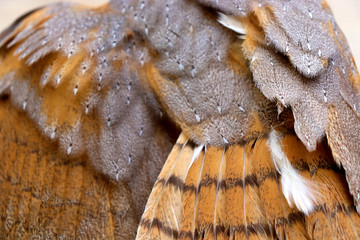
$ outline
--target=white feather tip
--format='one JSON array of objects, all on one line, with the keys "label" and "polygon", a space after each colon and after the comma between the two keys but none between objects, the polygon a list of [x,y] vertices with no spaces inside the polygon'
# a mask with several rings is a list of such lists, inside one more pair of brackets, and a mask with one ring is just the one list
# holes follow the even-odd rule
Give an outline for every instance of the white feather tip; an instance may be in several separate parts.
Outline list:
[{"label": "white feather tip", "polygon": [[305,214],[307,215],[313,211],[317,202],[318,193],[312,183],[307,180],[301,176],[298,172],[291,164],[284,152],[281,145],[281,136],[275,131],[277,130],[272,130],[269,136],[268,143],[270,149],[273,162],[277,170],[281,176],[282,191],[288,203],[291,207],[295,204],[296,207]]},{"label": "white feather tip", "polygon": [[245,35],[246,33],[245,29],[242,24],[237,18],[219,13],[218,22],[224,26],[242,35]]}]

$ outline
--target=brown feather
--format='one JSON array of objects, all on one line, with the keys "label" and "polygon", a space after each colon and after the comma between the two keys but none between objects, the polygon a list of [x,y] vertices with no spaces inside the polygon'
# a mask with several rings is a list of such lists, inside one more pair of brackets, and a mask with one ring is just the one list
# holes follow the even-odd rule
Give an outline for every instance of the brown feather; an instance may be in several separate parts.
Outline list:
[{"label": "brown feather", "polygon": [[[325,1],[265,1],[203,0],[193,1],[139,0],[127,1],[113,0],[108,4],[95,8],[69,4],[55,4],[27,14],[0,35],[0,95],[10,97],[2,106],[0,145],[6,146],[0,154],[6,155],[1,161],[0,187],[8,197],[0,197],[1,229],[5,237],[30,237],[33,232],[52,237],[81,237],[132,238],[153,182],[158,178],[149,197],[138,231],[138,239],[266,239],[359,238],[359,217],[354,208],[360,201],[359,166],[360,98],[358,92],[359,76],[344,36],[338,27]],[[316,199],[310,201],[309,213],[293,200],[295,193],[303,193],[303,186],[312,190]],[[276,158],[275,149],[293,177],[303,180],[297,188],[286,179]],[[242,35],[221,23],[220,19],[228,14]],[[39,188],[34,201],[28,190],[33,183]],[[270,139],[274,130],[282,135],[272,146]],[[131,225],[129,232],[119,233],[123,222]],[[287,192],[288,183],[293,193]],[[180,132],[178,143],[173,145]]]},{"label": "brown feather", "polygon": [[[83,156],[72,160],[62,157],[57,151],[57,147],[40,135],[34,123],[26,118],[25,115],[9,104],[9,100],[0,100],[0,120],[2,124],[0,130],[2,147],[0,151],[1,166],[0,171],[0,222],[0,239],[54,238],[58,236],[69,238],[75,237],[82,238],[108,238],[129,239],[134,238],[137,222],[134,208],[131,204],[130,191],[125,183],[115,184],[92,170],[87,164],[87,158]],[[126,232],[122,231],[124,227],[130,230]]]},{"label": "brown feather", "polygon": [[[287,133],[282,141],[284,151],[294,167],[318,192],[316,205],[314,211],[307,216],[300,212],[295,206],[290,207],[283,194],[280,183],[280,177],[273,164],[265,136],[244,145],[235,145],[224,148],[208,147],[199,156],[193,164],[185,159],[193,157],[184,150],[184,157],[180,152],[180,148],[176,145],[168,160],[172,164],[166,164],[159,178],[151,195],[139,228],[137,239],[151,239],[163,236],[179,239],[277,239],[326,239],[330,237],[354,239],[358,237],[360,216],[354,211],[353,203],[347,188],[344,174],[337,167],[333,159],[329,147],[325,144],[319,144],[316,152],[309,152],[297,137],[291,133]],[[186,175],[182,175],[177,181],[163,181],[161,176],[169,176],[174,169],[166,166],[173,166],[174,156],[192,165],[187,166],[183,165],[181,169],[189,169]],[[172,198],[163,206],[154,207],[153,201],[165,193],[157,191],[158,186],[164,187],[165,182],[169,185],[168,190],[175,188],[181,193],[171,194]],[[180,221],[175,225],[171,226],[167,217],[175,211],[179,214]],[[149,219],[149,209],[157,214],[156,224]],[[143,237],[150,232],[152,237]],[[327,227],[326,231],[318,226]],[[176,205],[170,204],[177,201]],[[176,206],[174,211],[172,206]]]}]

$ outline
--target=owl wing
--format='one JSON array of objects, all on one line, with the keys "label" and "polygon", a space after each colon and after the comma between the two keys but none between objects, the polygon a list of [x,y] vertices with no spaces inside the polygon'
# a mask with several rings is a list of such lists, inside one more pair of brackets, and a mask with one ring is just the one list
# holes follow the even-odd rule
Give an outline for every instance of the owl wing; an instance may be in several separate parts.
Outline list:
[{"label": "owl wing", "polygon": [[58,146],[51,141],[40,132],[38,126],[23,112],[13,106],[9,99],[2,98],[0,105],[0,118],[1,126],[0,130],[1,142],[0,154],[1,158],[0,181],[0,189],[2,193],[0,197],[0,239],[26,239],[37,238],[41,239],[62,237],[66,238],[75,237],[83,238],[134,239],[139,216],[132,202],[134,194],[126,181],[113,182],[89,165],[89,158],[85,155],[71,159],[59,153]]},{"label": "owl wing", "polygon": [[136,45],[139,41],[132,29],[130,17],[107,5],[95,8],[71,4],[56,4],[36,10],[25,15],[2,33],[0,39],[0,93],[2,97],[1,110],[1,161],[0,188],[3,193],[1,199],[1,238],[56,237],[118,238],[123,239],[134,238],[136,228],[148,195],[161,167],[177,137],[177,131],[167,131],[173,126],[168,126],[166,116],[161,117],[161,110],[146,82],[141,80],[139,70],[145,55]]},{"label": "owl wing", "polygon": [[[358,238],[360,218],[355,208],[358,204],[358,149],[357,144],[359,131],[357,82],[359,78],[356,68],[345,39],[335,22],[331,12],[325,2],[305,1],[219,1],[203,0],[196,3],[160,2],[153,9],[152,25],[158,26],[152,31],[139,24],[139,31],[160,56],[166,56],[166,62],[155,61],[147,65],[147,79],[158,100],[175,122],[181,127],[182,133],[164,165],[151,193],[138,230],[137,239],[303,239]],[[148,20],[147,13],[134,5],[134,12]]]},{"label": "owl wing", "polygon": [[[302,1],[298,3],[282,3],[275,1],[270,1],[262,7],[258,6],[254,8],[257,27],[251,26],[252,30],[257,33],[246,40],[243,46],[250,63],[250,68],[253,73],[253,78],[255,83],[266,97],[276,101],[280,105],[291,107],[295,121],[294,128],[297,135],[310,151],[316,150],[316,144],[325,136],[329,142],[335,161],[344,168],[351,193],[358,209],[360,197],[359,168],[359,158],[360,150],[356,143],[360,140],[358,135],[359,129],[359,83],[360,77],[352,55],[343,34],[337,25],[329,7],[325,2]],[[258,39],[251,37],[256,35]]]},{"label": "owl wing", "polygon": [[[147,190],[168,152],[172,137],[179,132],[169,122],[178,126],[182,133],[166,161],[150,196],[138,229],[138,239],[251,238],[323,238],[339,237],[358,238],[359,220],[343,173],[336,165],[336,161],[343,163],[348,179],[352,176],[346,164],[356,167],[355,158],[346,158],[356,153],[351,144],[355,144],[343,124],[358,124],[353,105],[348,104],[356,95],[350,95],[352,88],[340,82],[337,69],[331,68],[331,59],[349,59],[340,49],[345,49],[347,43],[336,44],[335,52],[321,45],[319,52],[312,38],[316,37],[335,42],[325,36],[331,29],[319,28],[318,23],[326,22],[325,12],[329,13],[326,7],[290,2],[283,5],[276,1],[158,1],[113,1],[103,7],[92,9],[79,6],[59,5],[34,12],[5,32],[2,37],[2,64],[0,88],[3,94],[7,94],[12,105],[23,111],[44,134],[46,139],[58,143],[60,156],[74,160],[86,154],[90,166],[107,178],[125,184],[115,195],[128,189],[131,200],[123,197],[137,215],[142,209],[142,201],[146,196]],[[305,15],[312,19],[316,16],[324,19],[314,19],[314,33],[302,44],[304,30],[291,23],[289,17],[303,20]],[[324,81],[327,87],[323,91],[318,89]],[[295,13],[281,15],[281,10]],[[124,215],[114,217],[122,220]]]}]

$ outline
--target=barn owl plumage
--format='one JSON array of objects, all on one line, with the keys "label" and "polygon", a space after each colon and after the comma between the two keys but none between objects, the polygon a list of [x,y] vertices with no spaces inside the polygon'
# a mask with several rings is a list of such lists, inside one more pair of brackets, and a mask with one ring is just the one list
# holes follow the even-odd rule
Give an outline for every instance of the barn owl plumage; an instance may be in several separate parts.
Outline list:
[{"label": "barn owl plumage", "polygon": [[360,201],[360,136],[359,75],[345,38],[325,1],[315,0],[292,1],[272,0],[217,0],[177,1],[173,0],[129,1],[115,0],[96,8],[72,4],[55,4],[32,11],[20,18],[0,35],[0,137],[1,150],[0,189],[0,238],[11,238],[160,239],[356,239],[360,237],[360,217],[358,213]]}]

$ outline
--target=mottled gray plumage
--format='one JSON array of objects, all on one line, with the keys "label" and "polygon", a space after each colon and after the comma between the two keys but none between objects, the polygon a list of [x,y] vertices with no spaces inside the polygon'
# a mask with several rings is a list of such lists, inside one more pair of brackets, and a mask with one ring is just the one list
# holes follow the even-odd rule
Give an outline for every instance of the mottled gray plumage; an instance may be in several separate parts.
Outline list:
[{"label": "mottled gray plumage", "polygon": [[[177,120],[192,137],[195,142],[221,146],[225,142],[234,143],[242,140],[246,134],[251,114],[257,109],[270,104],[255,87],[248,73],[238,74],[228,67],[226,50],[231,41],[235,40],[237,35],[225,29],[218,23],[213,24],[215,17],[203,18],[198,3],[157,1],[153,4],[147,3],[127,2],[105,15],[100,15],[93,11],[75,10],[67,4],[58,4],[46,10],[46,15],[50,16],[58,11],[60,12],[50,19],[38,30],[29,27],[21,31],[6,45],[10,47],[24,40],[16,49],[16,54],[25,59],[27,64],[32,65],[51,52],[58,51],[69,58],[81,51],[85,51],[84,58],[80,59],[74,71],[79,75],[88,74],[92,77],[90,89],[83,89],[90,92],[86,98],[82,97],[80,83],[71,83],[70,91],[78,91],[83,118],[78,121],[73,129],[63,126],[64,130],[56,128],[55,140],[59,138],[64,154],[71,147],[70,155],[74,156],[87,152],[97,168],[114,179],[131,176],[127,169],[133,169],[139,156],[144,154],[143,147],[154,133],[154,119],[160,116],[159,107],[146,86],[140,86],[139,72],[131,68],[130,64],[135,63],[140,66],[150,61],[150,52],[139,39],[146,39],[148,47],[159,54],[160,58],[152,60],[164,78],[164,82],[158,81],[164,95],[164,99],[158,99],[172,111],[167,113]],[[31,89],[23,85],[27,81],[13,84],[11,97],[20,108],[26,102],[37,98],[29,96]],[[40,111],[41,100],[37,99],[37,104],[27,104],[26,110],[34,116],[36,121],[48,136],[54,134],[54,126],[48,126]],[[90,121],[85,117],[95,113],[97,119],[105,126],[99,135],[82,131]],[[50,80],[48,71],[55,71],[46,69],[41,77],[41,89],[48,85],[54,88],[62,84],[62,70]],[[128,54],[120,72],[111,67],[114,61],[119,61],[121,54]],[[265,111],[263,118],[274,122],[276,118],[276,109]],[[136,39],[126,34],[127,28],[139,35]],[[113,49],[119,49],[123,51],[108,53]],[[154,112],[146,106],[149,102]],[[84,140],[79,140],[81,134]],[[95,30],[95,34],[88,34]],[[182,17],[185,12],[187,17]]]},{"label": "mottled gray plumage", "polygon": [[[59,140],[62,151],[72,156],[77,156],[86,152],[94,162],[96,168],[115,179],[129,178],[133,174],[126,169],[137,169],[129,166],[137,163],[146,150],[145,146],[155,133],[155,122],[159,122],[160,110],[148,107],[152,101],[155,106],[155,100],[139,86],[138,73],[131,70],[126,60],[121,72],[114,69],[113,63],[120,58],[120,52],[110,55],[110,51],[115,48],[117,43],[126,42],[125,50],[133,52],[134,58],[138,57],[133,41],[124,41],[124,34],[127,21],[117,11],[104,16],[98,14],[94,11],[77,10],[73,4],[56,4],[45,11],[47,16],[58,13],[37,30],[29,26],[8,43],[6,38],[2,41],[9,47],[22,42],[16,49],[20,59],[25,58],[28,65],[32,65],[53,51],[58,51],[69,58],[81,51],[86,51],[83,58],[73,68],[77,75],[78,82],[69,83],[69,89],[80,102],[82,113],[75,126],[48,126],[46,118],[41,112],[41,96],[35,95],[36,87],[43,89],[47,87],[56,88],[66,81],[62,68],[54,78],[50,79],[49,71],[54,71],[52,64],[43,73],[41,77],[40,86],[31,86],[27,80],[25,73],[22,73],[25,81],[16,81],[10,86],[11,97],[15,104],[27,111],[39,125],[46,135]],[[82,96],[81,77],[89,74],[93,81],[91,89],[84,89],[86,95],[89,90],[88,96]],[[96,125],[105,127],[96,132],[86,132],[84,128],[93,129]],[[96,34],[88,33],[96,29]],[[36,29],[37,23],[32,23]],[[79,92],[75,96],[75,90]],[[118,144],[121,138],[122,144]],[[65,62],[64,68],[68,67]]]}]

